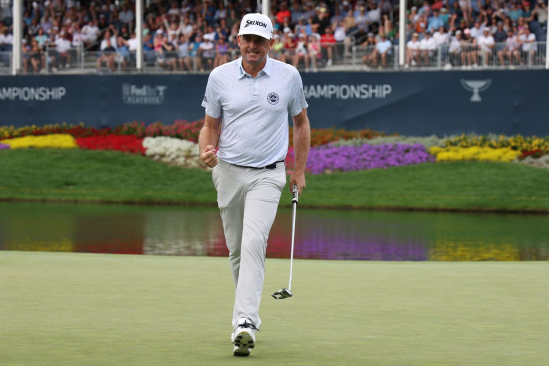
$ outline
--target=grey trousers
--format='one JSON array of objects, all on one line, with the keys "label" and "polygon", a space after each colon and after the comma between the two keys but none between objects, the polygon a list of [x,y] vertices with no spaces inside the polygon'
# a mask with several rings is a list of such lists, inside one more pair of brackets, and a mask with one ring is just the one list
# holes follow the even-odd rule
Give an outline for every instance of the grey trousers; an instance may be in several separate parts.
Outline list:
[{"label": "grey trousers", "polygon": [[234,328],[239,318],[249,318],[258,329],[261,324],[259,309],[265,273],[265,259],[268,235],[275,218],[282,190],[286,183],[286,176],[284,163],[277,163],[277,167],[271,170],[263,169],[262,170],[238,167],[220,160],[218,164],[213,170],[212,177],[217,193],[218,206],[221,214],[226,242],[230,253],[229,257],[235,288],[235,300],[232,323]]}]

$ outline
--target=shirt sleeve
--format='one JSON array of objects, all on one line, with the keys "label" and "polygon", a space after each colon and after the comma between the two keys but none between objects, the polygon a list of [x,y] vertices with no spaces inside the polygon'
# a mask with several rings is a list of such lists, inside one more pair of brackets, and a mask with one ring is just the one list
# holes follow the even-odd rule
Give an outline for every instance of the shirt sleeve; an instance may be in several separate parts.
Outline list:
[{"label": "shirt sleeve", "polygon": [[293,76],[291,94],[291,98],[289,107],[289,111],[292,116],[295,116],[302,112],[302,110],[308,107],[305,97],[303,89],[303,85],[302,80],[300,74],[296,70]]},{"label": "shirt sleeve", "polygon": [[219,98],[220,98],[218,85],[217,84],[215,73],[212,72],[209,76],[205,94],[203,100],[202,105],[205,109],[206,114],[213,118],[219,118],[221,115],[221,104]]}]

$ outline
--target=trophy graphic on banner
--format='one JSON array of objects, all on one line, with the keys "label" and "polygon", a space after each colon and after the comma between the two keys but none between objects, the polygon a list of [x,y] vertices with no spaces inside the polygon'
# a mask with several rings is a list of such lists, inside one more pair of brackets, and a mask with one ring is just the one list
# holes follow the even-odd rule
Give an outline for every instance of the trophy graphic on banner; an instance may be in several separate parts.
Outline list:
[{"label": "trophy graphic on banner", "polygon": [[461,79],[461,83],[464,88],[469,91],[473,92],[473,94],[469,101],[474,102],[481,102],[482,100],[479,93],[480,92],[488,89],[491,84],[491,79],[483,80],[469,80]]}]

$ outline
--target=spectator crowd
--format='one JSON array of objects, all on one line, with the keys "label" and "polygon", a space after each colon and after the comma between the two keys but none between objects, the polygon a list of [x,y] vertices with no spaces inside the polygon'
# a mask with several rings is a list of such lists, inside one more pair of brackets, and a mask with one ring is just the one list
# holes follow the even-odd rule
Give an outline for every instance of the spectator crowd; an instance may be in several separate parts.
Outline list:
[{"label": "spectator crowd", "polygon": [[[432,66],[438,56],[451,65],[460,65],[465,68],[493,65],[520,65],[539,56],[537,42],[544,41],[547,23],[547,5],[541,0],[534,4],[517,0],[409,0],[406,16],[406,67]],[[283,1],[271,0],[271,9],[275,42],[269,56],[308,71],[315,71],[320,67],[328,67],[335,62],[359,52],[365,67],[386,67],[396,52],[394,46],[399,44],[398,23],[398,0],[338,1]],[[112,72],[118,67],[123,71],[135,66],[135,55],[138,48],[135,19],[135,3],[127,0],[76,1],[72,0],[23,0],[23,72],[44,72],[48,64],[52,72],[74,67],[79,51],[96,52],[96,67],[98,72]],[[247,13],[260,11],[257,1],[228,1],[196,0],[172,1],[146,1],[142,31],[146,65],[155,66],[174,71],[208,71],[239,56],[237,37],[241,18]],[[0,20],[0,62],[6,62],[5,51],[11,51],[13,42],[13,18],[9,12],[10,8],[4,8]]]}]

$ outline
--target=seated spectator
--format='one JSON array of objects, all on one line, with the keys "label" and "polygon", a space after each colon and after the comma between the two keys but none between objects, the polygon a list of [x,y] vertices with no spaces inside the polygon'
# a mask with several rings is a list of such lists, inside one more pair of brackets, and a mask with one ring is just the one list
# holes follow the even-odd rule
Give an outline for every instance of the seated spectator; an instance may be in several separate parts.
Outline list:
[{"label": "seated spectator", "polygon": [[155,49],[157,56],[157,62],[160,67],[166,68],[173,71],[177,70],[177,58],[176,49],[174,45],[169,41],[167,34],[161,34],[160,44],[160,48]]},{"label": "seated spectator", "polygon": [[189,49],[190,44],[189,39],[189,35],[181,34],[177,45],[178,61],[180,71],[192,71],[192,67]]},{"label": "seated spectator", "polygon": [[327,66],[331,66],[333,62],[332,60],[333,60],[334,49],[336,45],[336,41],[332,33],[332,29],[329,27],[327,27],[324,34],[322,35],[321,36],[320,42],[322,47],[326,52],[327,56]]},{"label": "seated spectator", "polygon": [[494,36],[494,42],[497,43],[504,43],[507,38],[507,32],[504,30],[503,25],[504,25],[503,21],[498,21],[497,24],[497,28],[493,36]]},{"label": "seated spectator", "polygon": [[443,26],[440,26],[434,33],[432,37],[435,41],[436,45],[439,46],[448,45],[450,41],[450,35]]},{"label": "seated spectator", "polygon": [[52,70],[56,69],[56,64],[57,60],[61,66],[65,61],[65,68],[70,68],[71,58],[71,52],[70,54],[71,46],[71,42],[67,38],[66,32],[62,31],[59,37],[55,42],[56,47],[56,51],[52,57]]},{"label": "seated spectator", "polygon": [[228,45],[225,40],[225,37],[221,36],[215,46],[215,50],[216,52],[214,62],[214,68],[215,68],[229,62],[230,58],[229,52]]},{"label": "seated spectator", "polygon": [[507,57],[509,61],[509,66],[513,66],[513,61],[512,59],[514,51],[518,49],[519,45],[518,43],[517,36],[513,34],[513,30],[509,28],[507,37],[505,41],[505,47],[498,52],[498,57],[502,66],[505,66],[505,57]]},{"label": "seated spectator", "polygon": [[365,64],[366,68],[369,68],[373,63],[374,55],[374,51],[376,47],[376,42],[373,33],[368,33],[366,40],[359,47],[363,48],[365,53],[362,58],[364,64]]},{"label": "seated spectator", "polygon": [[[423,66],[429,66],[430,57],[432,58],[437,47],[435,40],[431,37],[431,33],[429,30],[425,30],[424,34],[424,38],[420,42],[420,52],[423,57]],[[421,56],[419,59],[420,63],[419,64],[421,67]]]},{"label": "seated spectator", "polygon": [[105,37],[101,44],[101,51],[99,56],[97,60],[97,73],[101,73],[102,64],[105,63],[107,67],[109,73],[113,72],[115,69],[114,63],[114,59],[116,54],[116,49],[111,43],[111,37]]},{"label": "seated spectator", "polygon": [[368,16],[368,20],[369,24],[373,23],[377,23],[380,24],[381,22],[381,11],[378,6],[379,5],[375,2],[370,2],[369,5]]},{"label": "seated spectator", "polygon": [[31,56],[30,61],[33,68],[34,73],[43,72],[45,72],[45,57],[42,49],[39,45],[37,40],[33,39],[31,45],[32,43],[31,50]]},{"label": "seated spectator", "polygon": [[470,29],[465,29],[463,33],[463,38],[461,44],[462,69],[466,68],[471,69],[472,65],[476,67],[478,66],[476,63],[476,57],[477,57],[475,40],[471,37],[470,33]]},{"label": "seated spectator", "polygon": [[[535,34],[531,33],[529,28],[527,26],[522,33],[518,37],[518,43],[521,48],[522,54],[525,57],[529,57],[526,59],[529,63],[534,60],[536,51],[537,51],[536,38]],[[521,66],[524,65],[523,56],[522,58],[519,49],[514,51],[515,58],[519,61]]]},{"label": "seated spectator", "polygon": [[77,22],[74,26],[72,36],[72,47],[76,49],[80,49],[84,47],[86,37],[84,33],[82,33],[80,25]]},{"label": "seated spectator", "polygon": [[27,74],[28,72],[28,66],[30,61],[31,55],[31,46],[25,37],[22,40],[22,45],[21,49],[22,55],[22,61],[24,73]]},{"label": "seated spectator", "polygon": [[418,33],[413,33],[411,40],[407,42],[406,47],[406,57],[405,68],[409,68],[409,65],[415,66],[416,64],[420,65],[420,46],[419,37]]},{"label": "seated spectator", "polygon": [[307,47],[307,35],[304,33],[299,34],[299,35],[295,51],[293,58],[293,66],[297,69],[301,59],[303,60],[305,65],[305,69],[308,73],[309,69],[309,53]]},{"label": "seated spectator", "polygon": [[94,20],[90,20],[89,23],[82,28],[82,32],[85,36],[84,41],[85,45],[88,46],[95,44],[97,42],[98,38],[101,33]]},{"label": "seated spectator", "polygon": [[284,35],[284,62],[291,62],[292,59],[295,52],[295,49],[297,45],[294,38],[294,34],[285,30]]},{"label": "seated spectator", "polygon": [[13,35],[8,32],[8,27],[4,27],[1,34],[0,35],[0,52],[10,52],[12,51],[13,39]]},{"label": "seated spectator", "polygon": [[383,68],[387,67],[387,55],[391,54],[392,46],[391,42],[387,38],[384,33],[380,34],[381,39],[377,42],[372,56],[373,66],[377,68],[377,56],[380,55]]},{"label": "seated spectator", "polygon": [[492,55],[494,46],[494,38],[490,33],[490,29],[485,27],[483,30],[483,35],[477,37],[477,46],[479,47],[479,51],[478,55],[483,61],[484,67],[487,67]]},{"label": "seated spectator", "polygon": [[122,11],[120,11],[119,15],[119,19],[125,24],[132,24],[134,17],[133,11],[129,9],[126,3],[125,2],[122,6]]},{"label": "seated spectator", "polygon": [[199,52],[204,60],[206,61],[207,69],[208,70],[212,70],[213,68],[213,63],[215,56],[215,50],[213,42],[213,37],[211,34],[208,34],[204,35],[204,41],[200,44],[199,48]]},{"label": "seated spectator", "polygon": [[285,58],[283,50],[284,50],[284,43],[281,42],[280,35],[276,34],[274,36],[274,41],[273,46],[270,51],[269,53],[269,57],[278,60],[282,62],[285,62]]},{"label": "seated spectator", "polygon": [[442,26],[444,26],[444,23],[442,19],[439,15],[439,9],[433,9],[433,16],[429,18],[428,19],[428,24],[427,29],[432,33],[434,32]]},{"label": "seated spectator", "polygon": [[450,65],[455,65],[459,64],[461,51],[462,33],[459,29],[455,33],[455,37],[452,37],[449,48],[449,57]]},{"label": "seated spectator", "polygon": [[320,61],[321,61],[322,57],[321,47],[320,40],[320,35],[315,33],[310,36],[309,37],[309,43],[308,45],[309,55],[311,62],[313,72],[319,71],[317,66]]},{"label": "seated spectator", "polygon": [[203,40],[201,34],[197,34],[197,35],[194,40],[189,46],[189,54],[191,58],[192,58],[194,63],[194,67],[193,70],[199,69],[199,71],[204,71],[202,63],[201,55],[200,55],[199,51],[198,51]]},{"label": "seated spectator", "polygon": [[117,36],[117,51],[118,53],[116,57],[115,56],[115,61],[122,64],[122,71],[126,71],[126,68],[128,64],[131,60],[131,55],[129,47],[129,43],[123,37],[119,36],[118,38]]}]

